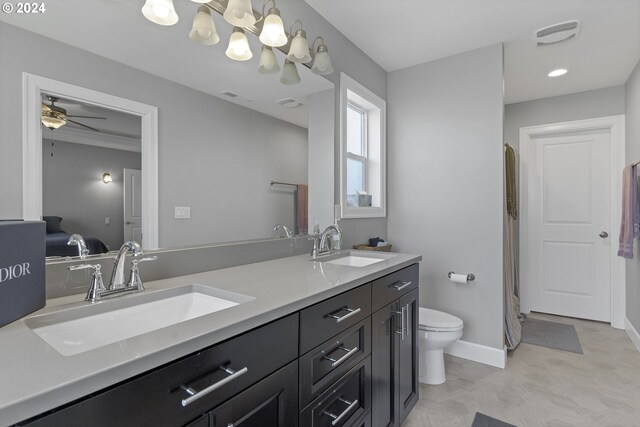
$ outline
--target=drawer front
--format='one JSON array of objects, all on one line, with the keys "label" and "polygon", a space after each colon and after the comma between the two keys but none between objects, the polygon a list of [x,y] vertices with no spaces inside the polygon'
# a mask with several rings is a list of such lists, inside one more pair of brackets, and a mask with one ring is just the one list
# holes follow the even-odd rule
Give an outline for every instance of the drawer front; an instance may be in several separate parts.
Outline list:
[{"label": "drawer front", "polygon": [[209,427],[209,414],[205,414],[185,426],[183,427]]},{"label": "drawer front", "polygon": [[357,421],[354,425],[354,427],[371,427],[371,412],[368,412],[364,417]]},{"label": "drawer front", "polygon": [[371,320],[367,318],[338,335],[323,343],[300,358],[300,407],[304,407],[330,386],[371,352]]},{"label": "drawer front", "polygon": [[401,270],[397,271],[372,282],[372,311],[376,311],[396,300],[405,294],[413,290],[418,288],[419,276],[419,267],[417,263]]},{"label": "drawer front", "polygon": [[368,317],[371,312],[371,286],[367,284],[314,305],[300,312],[300,354],[304,354],[318,345]]},{"label": "drawer front", "polygon": [[[88,419],[93,427],[160,425],[178,426],[186,424],[293,360],[297,358],[298,315],[294,314],[207,349],[121,385],[35,420],[30,426],[85,426]],[[185,401],[193,395],[203,397],[190,402]]]},{"label": "drawer front", "polygon": [[370,357],[368,356],[336,383],[302,411],[300,415],[300,425],[307,427],[331,427],[354,426],[371,407],[370,384],[370,372],[371,368]]}]

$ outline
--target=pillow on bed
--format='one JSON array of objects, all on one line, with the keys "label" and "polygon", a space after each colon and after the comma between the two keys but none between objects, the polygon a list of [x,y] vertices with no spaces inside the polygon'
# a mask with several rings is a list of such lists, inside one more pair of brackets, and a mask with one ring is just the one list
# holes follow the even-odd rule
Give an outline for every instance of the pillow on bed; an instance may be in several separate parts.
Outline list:
[{"label": "pillow on bed", "polygon": [[43,216],[43,221],[47,222],[46,223],[46,234],[60,233],[64,233],[65,231],[61,229],[61,225],[62,218],[58,216]]}]

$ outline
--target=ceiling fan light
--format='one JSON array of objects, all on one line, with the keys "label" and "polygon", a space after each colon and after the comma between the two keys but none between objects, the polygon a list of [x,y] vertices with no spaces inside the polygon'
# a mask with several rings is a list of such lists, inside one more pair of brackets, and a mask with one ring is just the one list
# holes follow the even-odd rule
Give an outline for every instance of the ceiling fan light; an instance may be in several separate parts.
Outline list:
[{"label": "ceiling fan light", "polygon": [[284,26],[280,14],[280,12],[277,8],[273,7],[269,11],[264,21],[263,27],[259,37],[260,41],[265,45],[273,47],[278,47],[286,45],[287,41],[287,37],[284,30]]},{"label": "ceiling fan light", "polygon": [[54,130],[59,128],[63,126],[67,123],[66,119],[57,116],[52,114],[48,114],[46,115],[42,115],[41,120],[41,121],[43,125],[51,130]]},{"label": "ceiling fan light", "polygon": [[178,22],[179,18],[175,10],[172,0],[146,0],[142,10],[143,15],[149,20],[157,24],[167,26],[176,24]]},{"label": "ceiling fan light", "polygon": [[298,84],[301,80],[297,70],[296,64],[288,59],[286,59],[282,70],[282,74],[280,80],[282,84],[291,85]]},{"label": "ceiling fan light", "polygon": [[280,71],[280,67],[278,63],[272,48],[269,46],[263,46],[262,49],[258,68],[258,72],[262,74],[274,74]]},{"label": "ceiling fan light", "polygon": [[218,43],[220,39],[215,27],[214,22],[211,16],[210,11],[206,6],[200,6],[194,18],[191,32],[189,33],[189,37],[195,42],[205,45],[214,45]]},{"label": "ceiling fan light", "polygon": [[333,73],[334,71],[329,53],[325,44],[321,44],[318,48],[311,71],[316,74],[323,75],[328,75]]},{"label": "ceiling fan light", "polygon": [[229,0],[226,8],[223,14],[223,18],[232,25],[240,27],[249,27],[255,24],[256,20],[250,0]]},{"label": "ceiling fan light", "polygon": [[311,58],[308,41],[306,37],[306,32],[301,29],[296,32],[296,34],[291,43],[291,46],[287,58],[289,61],[297,63],[307,63],[311,61]]},{"label": "ceiling fan light", "polygon": [[231,59],[239,61],[245,61],[251,59],[253,55],[252,54],[248,41],[243,29],[238,27],[234,27],[232,34],[230,38],[228,47],[226,51],[226,55]]}]

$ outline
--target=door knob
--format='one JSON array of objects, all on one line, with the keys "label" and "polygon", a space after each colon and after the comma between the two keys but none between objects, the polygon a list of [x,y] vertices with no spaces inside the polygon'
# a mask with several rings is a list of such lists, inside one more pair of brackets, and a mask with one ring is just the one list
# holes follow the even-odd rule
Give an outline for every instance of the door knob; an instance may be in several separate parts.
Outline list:
[{"label": "door knob", "polygon": [[608,233],[606,231],[602,231],[599,235],[599,237],[603,238],[603,239],[608,237]]},{"label": "door knob", "polygon": [[[125,224],[128,225],[132,223],[130,221],[126,221]],[[602,238],[602,235],[601,236]]]}]

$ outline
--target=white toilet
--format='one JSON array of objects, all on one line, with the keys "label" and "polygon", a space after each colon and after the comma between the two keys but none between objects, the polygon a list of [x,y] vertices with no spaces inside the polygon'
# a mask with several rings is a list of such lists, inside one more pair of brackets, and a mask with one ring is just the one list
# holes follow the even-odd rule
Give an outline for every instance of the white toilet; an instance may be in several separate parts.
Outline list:
[{"label": "white toilet", "polygon": [[435,385],[444,383],[446,379],[443,353],[443,349],[461,338],[463,331],[463,321],[457,317],[440,311],[419,307],[419,381],[422,383]]}]

